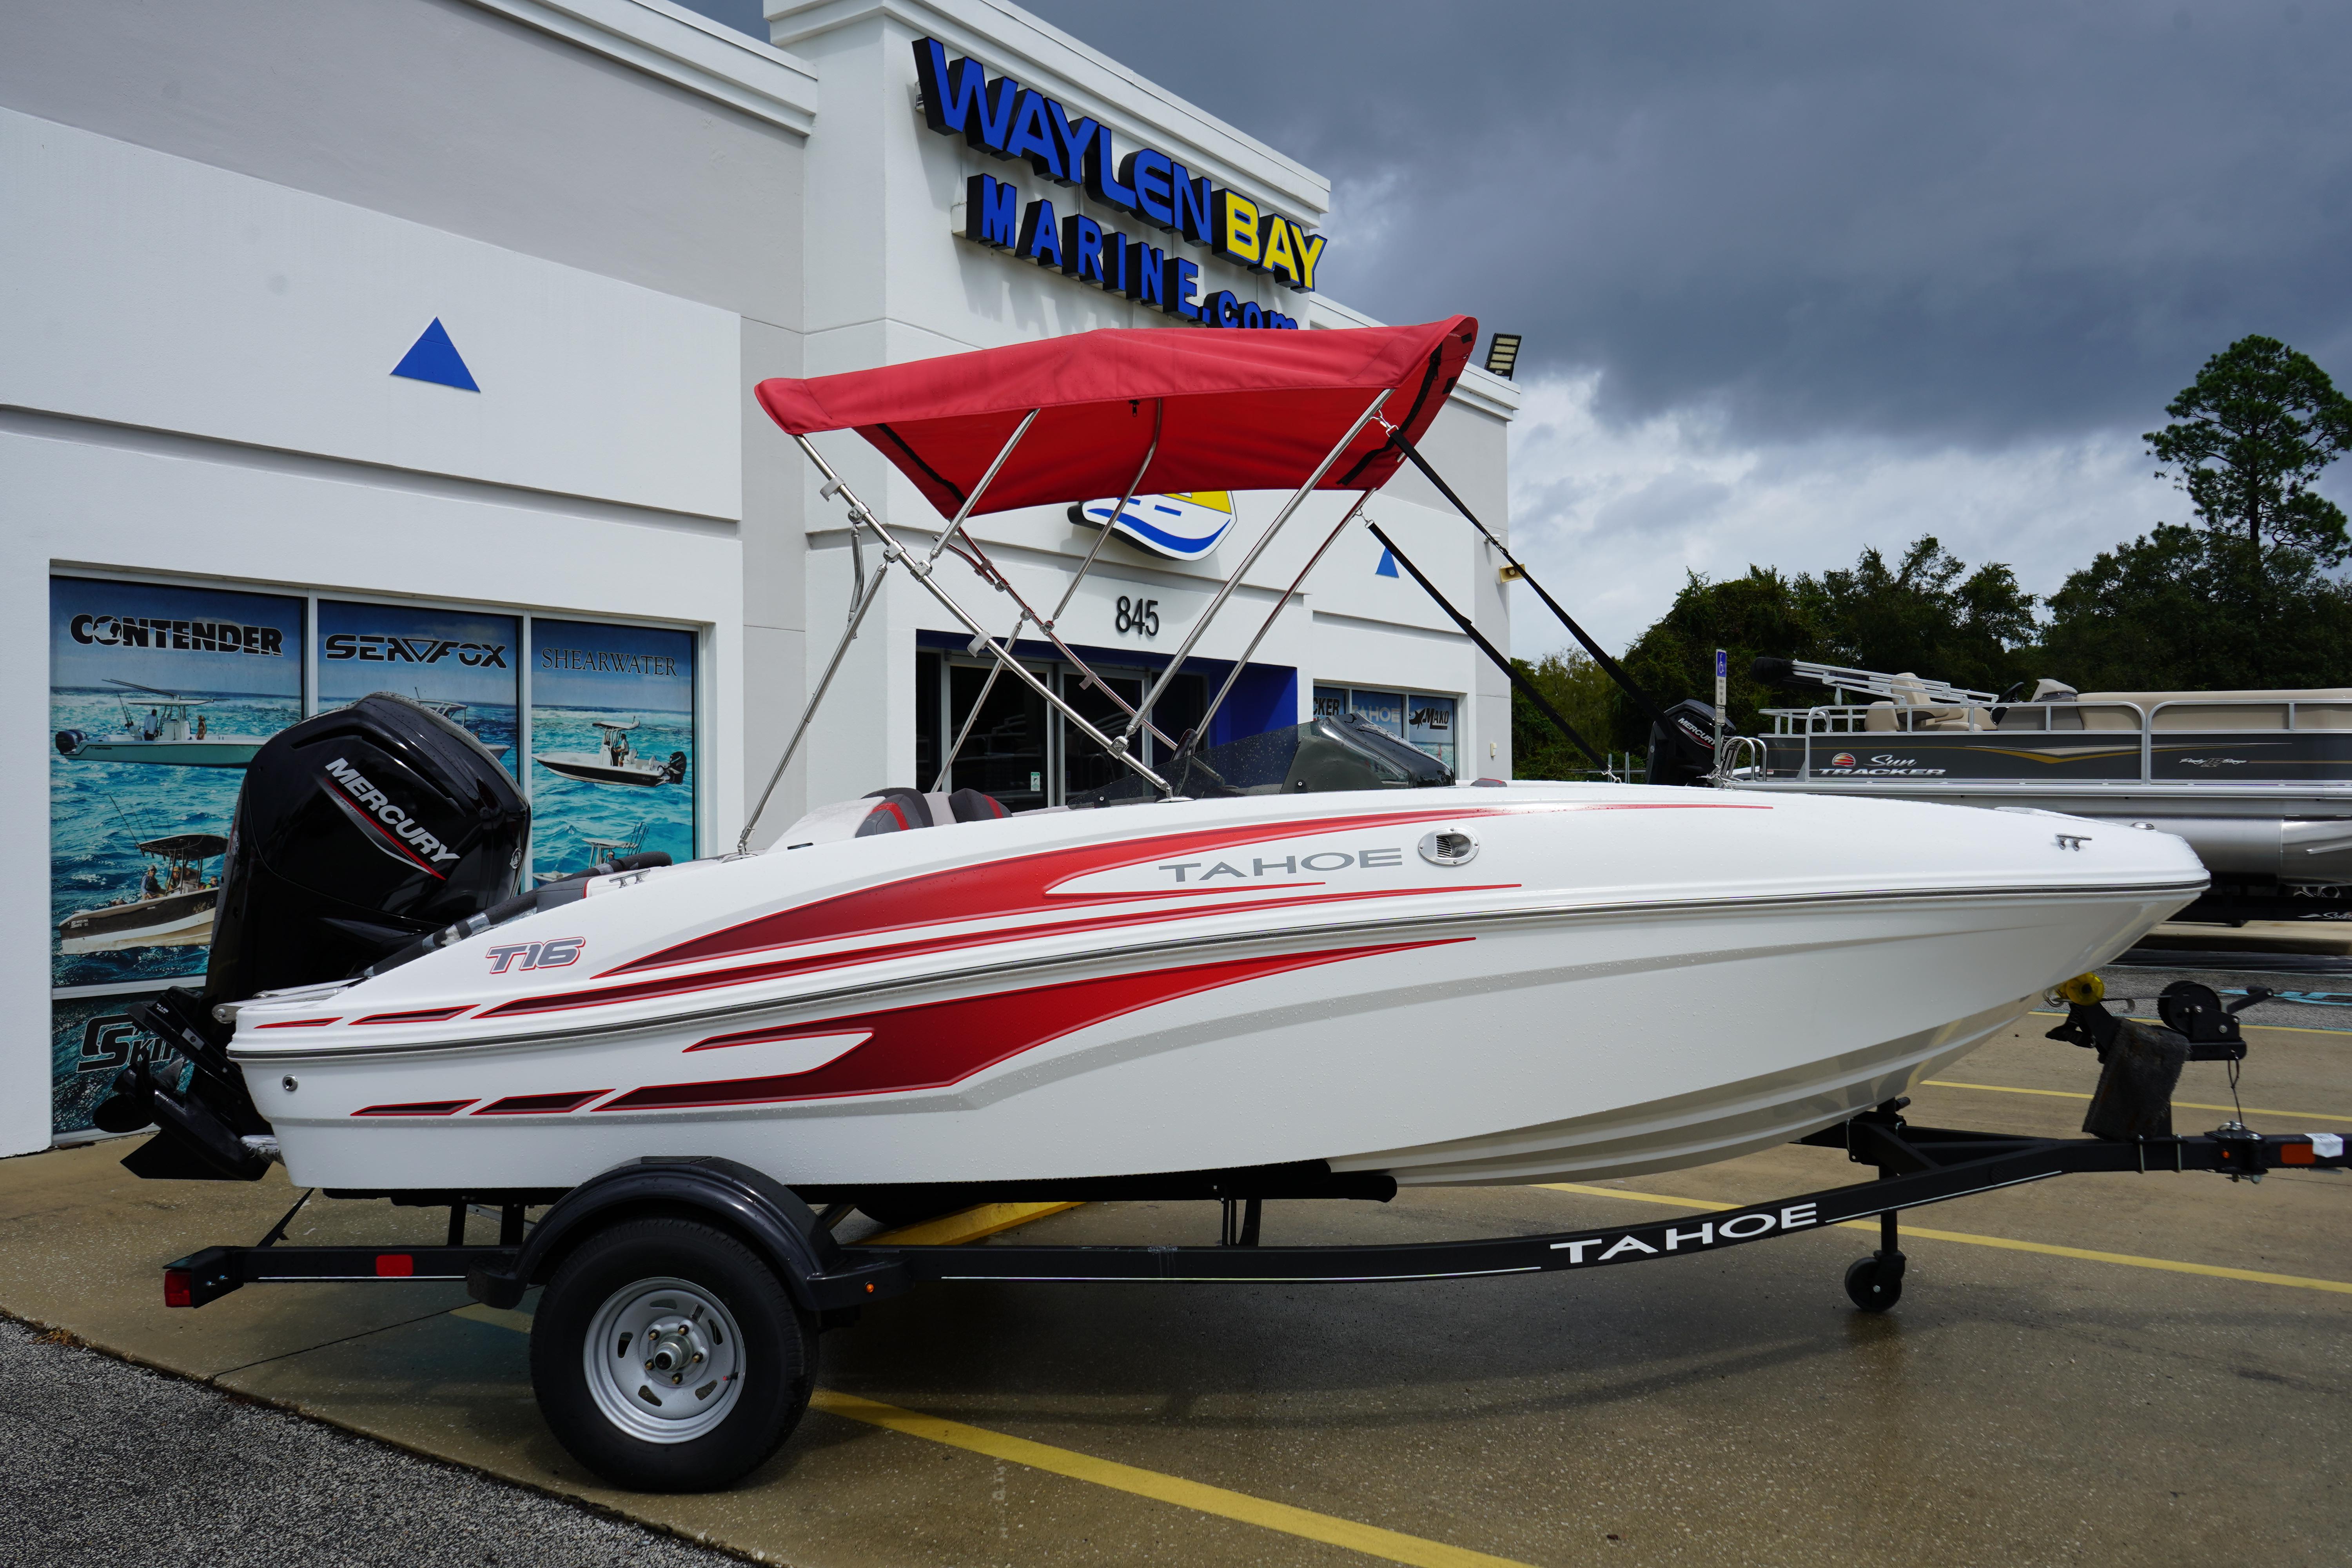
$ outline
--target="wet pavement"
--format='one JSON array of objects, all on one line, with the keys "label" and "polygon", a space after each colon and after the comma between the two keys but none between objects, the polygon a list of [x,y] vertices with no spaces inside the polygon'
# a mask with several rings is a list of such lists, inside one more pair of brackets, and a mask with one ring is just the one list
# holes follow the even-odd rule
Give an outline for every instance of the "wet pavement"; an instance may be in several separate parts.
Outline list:
[{"label": "wet pavement", "polygon": [[[204,1243],[257,1238],[292,1198],[279,1173],[252,1188],[133,1182],[114,1166],[119,1143],[0,1163],[0,1310],[230,1391],[768,1559],[815,1564],[1804,1562],[1887,1556],[1914,1565],[2252,1560],[2285,1564],[2341,1563],[2352,1510],[2352,1175],[2281,1172],[2257,1186],[2198,1173],[2073,1177],[1976,1196],[1906,1215],[1905,1300],[1884,1318],[1854,1311],[1839,1278],[1875,1235],[1849,1229],[1594,1274],[1370,1286],[940,1286],[881,1305],[824,1343],[819,1405],[776,1458],[732,1491],[701,1498],[632,1498],[584,1477],[539,1421],[525,1368],[529,1312],[488,1313],[445,1285],[253,1287],[193,1313],[161,1307],[158,1266]],[[1391,1204],[1268,1204],[1266,1242],[1396,1241],[1606,1226],[1832,1185],[1862,1174],[1835,1152],[1790,1147],[1704,1169],[1567,1188],[1410,1192]],[[1913,1121],[2055,1136],[2075,1131],[2096,1073],[2089,1053],[2039,1037],[2053,1020],[2034,1018],[1918,1090]],[[2260,1006],[2238,1098],[2266,1131],[2352,1131],[2352,1037],[2303,1021],[2352,1022],[2317,994]],[[1204,1205],[1087,1205],[1012,1233],[1035,1241],[1213,1241],[1217,1209]],[[429,1236],[437,1214],[318,1202],[290,1240]],[[2221,1064],[2194,1063],[2175,1099],[2182,1128],[2213,1126],[2233,1101]],[[65,1456],[94,1438],[12,1393]],[[2137,994],[2149,972],[2110,973],[2118,994]]]}]

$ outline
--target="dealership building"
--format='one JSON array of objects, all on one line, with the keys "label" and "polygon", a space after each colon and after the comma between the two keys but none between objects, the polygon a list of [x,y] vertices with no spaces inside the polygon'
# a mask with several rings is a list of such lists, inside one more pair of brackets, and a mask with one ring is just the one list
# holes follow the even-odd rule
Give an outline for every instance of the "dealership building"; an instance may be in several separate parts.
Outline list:
[{"label": "dealership building", "polygon": [[[201,974],[240,765],[275,729],[379,689],[418,698],[469,727],[514,771],[534,806],[530,875],[552,876],[629,848],[709,855],[730,849],[843,631],[858,571],[841,508],[751,396],[753,386],[1108,327],[1276,331],[1372,324],[1318,289],[1348,246],[1323,177],[998,0],[771,0],[765,44],[663,0],[86,0],[13,9],[0,27],[0,546],[21,685],[0,699],[15,768],[0,790],[47,870],[0,889],[0,972],[25,981],[0,1039],[0,1154],[88,1136],[89,1111],[119,1067],[152,1047],[126,1016],[141,996]],[[971,633],[893,573],[760,826],[763,845],[811,805],[932,778],[961,730],[953,781],[1034,809],[1104,781],[1110,764],[1024,687],[987,680]],[[1510,775],[1508,687],[1411,576],[1360,526],[1346,532],[1234,679],[1211,742],[1349,709],[1470,775]],[[1097,542],[1100,555],[1056,624],[1070,647],[1130,699],[1156,679],[1283,499],[1246,493],[1147,499],[1167,531],[1038,509],[984,517],[974,531],[1025,598],[1052,605]],[[1318,495],[1261,557],[1160,699],[1160,729],[1189,729],[1349,498]],[[1496,644],[1509,643],[1497,556],[1409,470],[1368,513]],[[1422,445],[1488,527],[1505,526],[1510,382],[1468,371]],[[939,514],[869,447],[845,432],[814,442],[892,531],[935,535]],[[1103,707],[1044,643],[1016,642],[1033,670],[1089,714]],[[973,583],[960,596],[1010,634],[1011,603]]]}]

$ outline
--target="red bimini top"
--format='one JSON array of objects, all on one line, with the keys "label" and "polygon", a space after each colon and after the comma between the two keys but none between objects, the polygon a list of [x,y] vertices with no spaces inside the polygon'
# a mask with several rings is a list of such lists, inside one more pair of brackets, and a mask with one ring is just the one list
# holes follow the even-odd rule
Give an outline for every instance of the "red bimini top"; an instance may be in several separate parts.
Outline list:
[{"label": "red bimini top", "polygon": [[[757,385],[758,400],[782,428],[796,436],[852,428],[888,458],[945,517],[953,515],[1030,409],[1041,414],[983,496],[976,513],[1118,497],[1132,486],[1138,493],[1297,489],[1381,389],[1391,393],[1380,416],[1416,442],[1438,413],[1476,342],[1476,321],[1459,316],[1425,325],[1340,330],[1213,331],[1108,329],[807,380],[771,379]],[[1404,460],[1377,420],[1361,429],[1318,484],[1322,489],[1378,489]],[[1147,472],[1136,479],[1159,420],[1160,444]]]}]

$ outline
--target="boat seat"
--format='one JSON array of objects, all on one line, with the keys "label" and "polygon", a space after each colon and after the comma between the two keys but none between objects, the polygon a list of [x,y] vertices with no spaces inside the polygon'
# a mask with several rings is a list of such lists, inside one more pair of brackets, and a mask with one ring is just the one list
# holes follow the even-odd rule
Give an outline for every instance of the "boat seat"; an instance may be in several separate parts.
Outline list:
[{"label": "boat seat", "polygon": [[863,797],[816,808],[788,827],[778,843],[787,848],[952,824],[993,820],[1013,815],[1001,802],[979,791],[966,788],[949,793],[920,792],[905,786],[875,791]]}]

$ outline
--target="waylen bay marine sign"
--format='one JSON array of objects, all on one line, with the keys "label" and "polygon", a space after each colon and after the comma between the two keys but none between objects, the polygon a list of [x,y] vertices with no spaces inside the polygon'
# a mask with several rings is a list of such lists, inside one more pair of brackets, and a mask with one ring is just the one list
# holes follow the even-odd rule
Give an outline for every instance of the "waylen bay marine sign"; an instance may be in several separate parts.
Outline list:
[{"label": "waylen bay marine sign", "polygon": [[[1086,116],[1073,120],[1060,103],[1005,76],[990,78],[982,64],[966,57],[951,60],[938,40],[923,37],[913,44],[925,121],[933,132],[961,137],[972,148],[1008,162],[1025,160],[1036,175],[1059,185],[1082,188],[1092,200],[1302,293],[1312,290],[1328,239],[1231,190],[1214,186],[1164,153],[1148,146],[1117,156],[1110,129]],[[1050,195],[1023,202],[1014,184],[982,173],[967,179],[964,237],[1189,321],[1213,327],[1297,329],[1297,320],[1220,289],[1197,299],[1200,267],[1139,235],[1112,230],[1082,213],[1058,216]]]}]

